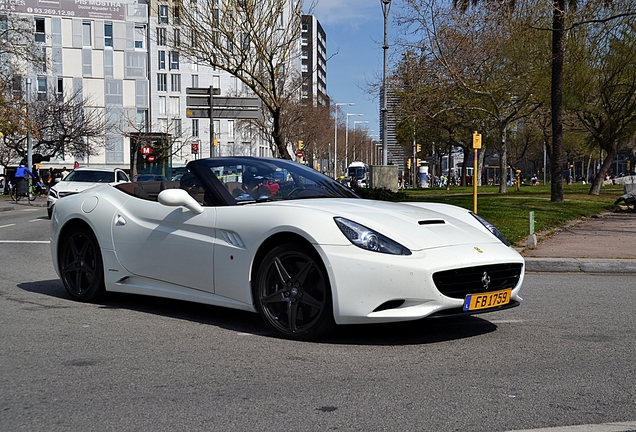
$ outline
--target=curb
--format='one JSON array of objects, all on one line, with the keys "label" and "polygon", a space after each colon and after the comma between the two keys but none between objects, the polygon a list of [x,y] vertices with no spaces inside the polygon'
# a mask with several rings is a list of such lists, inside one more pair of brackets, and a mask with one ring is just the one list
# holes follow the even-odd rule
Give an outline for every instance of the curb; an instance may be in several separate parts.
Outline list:
[{"label": "curb", "polygon": [[595,259],[573,258],[524,258],[526,265],[526,271],[531,272],[538,272],[583,273],[601,273],[624,274],[636,274],[636,260],[628,259]]}]

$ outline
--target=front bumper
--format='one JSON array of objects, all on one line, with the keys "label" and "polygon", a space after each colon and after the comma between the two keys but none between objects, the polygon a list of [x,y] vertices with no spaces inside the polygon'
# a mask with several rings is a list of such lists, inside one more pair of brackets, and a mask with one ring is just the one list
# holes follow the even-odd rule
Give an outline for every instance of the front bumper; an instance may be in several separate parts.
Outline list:
[{"label": "front bumper", "polygon": [[[495,264],[521,264],[521,269],[515,285],[506,288],[512,288],[511,305],[518,304],[521,300],[519,293],[524,274],[524,259],[514,250],[498,242],[477,247],[462,245],[452,246],[414,252],[411,256],[396,256],[365,251],[354,246],[323,246],[321,252],[329,273],[332,286],[335,319],[338,324],[347,324],[402,321],[415,320],[434,315],[441,315],[446,310],[461,311],[464,301],[463,296],[450,297],[442,294],[436,286],[433,275],[439,272],[470,267],[491,266]],[[489,312],[496,309],[487,309],[478,312]],[[468,315],[476,312],[461,312]]]}]

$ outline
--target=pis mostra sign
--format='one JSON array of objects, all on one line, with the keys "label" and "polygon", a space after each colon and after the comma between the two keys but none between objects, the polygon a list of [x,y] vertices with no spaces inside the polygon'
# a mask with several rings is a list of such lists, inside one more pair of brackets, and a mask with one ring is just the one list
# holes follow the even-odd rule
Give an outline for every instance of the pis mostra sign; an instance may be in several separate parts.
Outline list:
[{"label": "pis mostra sign", "polygon": [[135,3],[131,1],[103,0],[0,0],[0,12],[21,14],[19,13],[24,13],[47,16],[54,16],[76,18],[89,18],[111,20],[125,20],[125,9],[127,5]]}]

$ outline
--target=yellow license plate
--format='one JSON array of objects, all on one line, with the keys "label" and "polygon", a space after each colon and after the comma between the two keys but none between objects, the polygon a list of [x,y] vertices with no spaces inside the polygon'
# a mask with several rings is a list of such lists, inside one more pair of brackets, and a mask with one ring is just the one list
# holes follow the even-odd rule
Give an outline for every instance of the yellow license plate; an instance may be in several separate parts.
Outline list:
[{"label": "yellow license plate", "polygon": [[469,295],[466,296],[463,308],[464,311],[471,311],[485,309],[505,305],[509,303],[512,289],[508,288],[503,290]]}]

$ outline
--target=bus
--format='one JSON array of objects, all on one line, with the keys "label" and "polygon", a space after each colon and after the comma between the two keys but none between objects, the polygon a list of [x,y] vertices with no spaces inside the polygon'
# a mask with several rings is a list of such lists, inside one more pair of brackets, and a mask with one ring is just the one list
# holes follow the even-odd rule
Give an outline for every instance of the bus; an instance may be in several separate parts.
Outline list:
[{"label": "bus", "polygon": [[369,185],[369,169],[368,165],[362,162],[354,161],[348,166],[347,171],[347,178],[350,186],[353,187],[367,188]]}]

